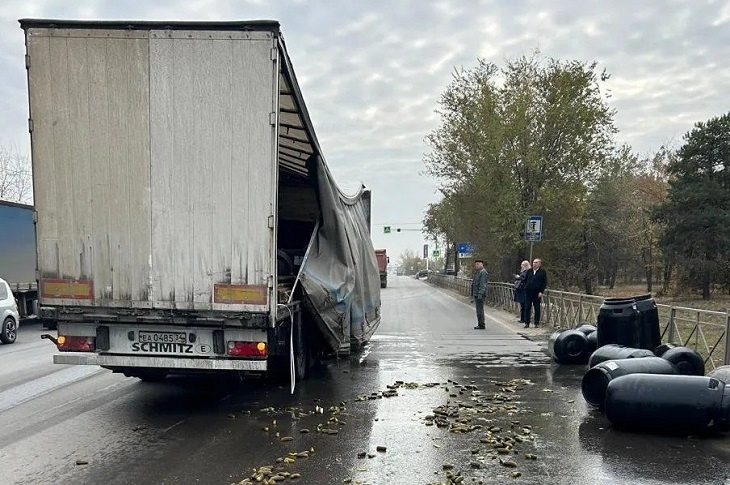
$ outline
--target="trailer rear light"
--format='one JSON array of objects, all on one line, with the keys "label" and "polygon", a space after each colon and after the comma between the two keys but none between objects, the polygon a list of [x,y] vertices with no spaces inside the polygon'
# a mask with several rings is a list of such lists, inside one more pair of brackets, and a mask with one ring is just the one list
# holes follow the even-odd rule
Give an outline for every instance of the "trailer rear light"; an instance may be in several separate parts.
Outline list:
[{"label": "trailer rear light", "polygon": [[268,355],[266,343],[262,342],[232,341],[228,341],[227,344],[228,355],[234,356],[253,357],[265,357]]},{"label": "trailer rear light", "polygon": [[57,346],[60,351],[79,352],[93,352],[95,349],[95,337],[79,336],[64,336],[62,335],[57,337]]}]

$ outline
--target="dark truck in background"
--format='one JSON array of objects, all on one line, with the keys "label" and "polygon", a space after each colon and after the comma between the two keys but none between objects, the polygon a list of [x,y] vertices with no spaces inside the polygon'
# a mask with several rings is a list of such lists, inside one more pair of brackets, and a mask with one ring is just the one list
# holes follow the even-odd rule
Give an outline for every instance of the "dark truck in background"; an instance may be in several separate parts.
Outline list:
[{"label": "dark truck in background", "polygon": [[18,308],[21,318],[34,317],[37,313],[38,292],[36,277],[36,247],[34,217],[34,206],[6,201],[0,201],[0,277],[8,283],[18,304]]}]

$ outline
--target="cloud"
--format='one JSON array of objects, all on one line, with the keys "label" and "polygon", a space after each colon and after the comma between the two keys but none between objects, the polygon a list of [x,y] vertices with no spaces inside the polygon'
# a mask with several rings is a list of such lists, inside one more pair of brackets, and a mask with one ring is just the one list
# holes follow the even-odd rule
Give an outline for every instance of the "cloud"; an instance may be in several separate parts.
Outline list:
[{"label": "cloud", "polygon": [[[23,34],[16,21],[20,17],[171,20],[280,19],[284,36],[328,163],[343,186],[346,181],[363,181],[373,189],[374,220],[385,223],[395,220],[418,223],[428,203],[436,200],[435,181],[417,175],[423,171],[422,156],[428,149],[423,138],[438,125],[437,103],[455,68],[474,66],[479,57],[502,66],[506,58],[531,54],[536,47],[547,57],[595,62],[612,75],[606,86],[611,90],[610,105],[617,110],[618,140],[630,143],[639,152],[651,152],[667,141],[679,139],[694,123],[726,112],[730,103],[730,72],[723,61],[730,58],[730,6],[727,2],[697,1],[638,2],[626,0],[599,3],[574,0],[547,2],[538,0],[458,2],[384,1],[303,2],[299,1],[148,0],[144,2],[39,0],[6,0],[0,4],[0,141],[28,146]],[[377,241],[381,245],[391,244],[396,255],[406,248],[419,249],[422,236],[413,232]]]}]

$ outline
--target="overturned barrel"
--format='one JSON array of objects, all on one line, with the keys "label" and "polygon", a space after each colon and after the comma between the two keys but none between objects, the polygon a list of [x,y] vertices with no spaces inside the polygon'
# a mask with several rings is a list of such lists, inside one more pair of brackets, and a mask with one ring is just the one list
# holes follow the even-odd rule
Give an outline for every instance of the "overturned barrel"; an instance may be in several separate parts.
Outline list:
[{"label": "overturned barrel", "polygon": [[584,374],[581,385],[582,394],[588,403],[597,407],[603,407],[606,394],[607,387],[613,379],[630,374],[676,374],[677,370],[671,363],[661,358],[651,356],[651,357],[611,360],[600,363],[591,368]]},{"label": "overturned barrel", "polygon": [[724,382],[725,384],[730,386],[730,365],[725,365],[716,368],[710,371],[706,374],[708,377],[712,377],[719,380]]},{"label": "overturned barrel", "polygon": [[594,324],[584,323],[579,326],[575,329],[582,332],[587,336],[597,330],[597,328]]},{"label": "overturned barrel", "polygon": [[609,345],[600,346],[590,357],[588,365],[592,367],[604,361],[620,359],[636,358],[654,356],[654,355],[651,351],[644,349],[638,349],[615,344],[607,344]]},{"label": "overturned barrel", "polygon": [[673,347],[662,354],[662,358],[672,363],[677,369],[678,374],[683,375],[687,375],[704,376],[705,372],[705,366],[703,358],[698,353],[692,349],[687,347]]},{"label": "overturned barrel", "polygon": [[587,338],[584,333],[578,330],[565,330],[555,332],[550,336],[548,343],[548,351],[555,362],[563,364],[582,364],[587,362],[591,353]]},{"label": "overturned barrel", "polygon": [[665,343],[660,345],[653,349],[653,352],[655,356],[660,357],[670,349],[675,348],[676,346],[670,343]]},{"label": "overturned barrel", "polygon": [[730,430],[730,386],[717,379],[705,376],[684,376],[634,374],[618,377],[610,382],[607,387],[605,401],[605,410],[608,420],[616,426],[641,429],[651,429],[667,432],[677,433],[681,432],[698,433]]},{"label": "overturned barrel", "polygon": [[589,350],[591,355],[597,350],[597,331],[596,333],[595,331],[590,333],[586,336],[588,343]]}]

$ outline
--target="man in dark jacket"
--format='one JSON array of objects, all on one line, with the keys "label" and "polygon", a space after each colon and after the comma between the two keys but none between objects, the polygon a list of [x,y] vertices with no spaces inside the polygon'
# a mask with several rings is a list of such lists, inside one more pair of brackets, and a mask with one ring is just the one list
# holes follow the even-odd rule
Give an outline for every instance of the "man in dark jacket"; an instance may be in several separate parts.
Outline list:
[{"label": "man in dark jacket", "polygon": [[535,258],[532,264],[532,270],[528,270],[525,282],[526,300],[526,313],[524,322],[525,324],[524,328],[529,328],[532,307],[534,307],[535,314],[534,323],[534,327],[538,327],[540,322],[540,309],[541,301],[547,285],[547,277],[546,272],[542,267],[542,262],[540,258]]},{"label": "man in dark jacket", "polygon": [[483,264],[483,260],[475,260],[475,272],[472,281],[470,295],[475,303],[477,320],[478,324],[474,329],[485,329],[484,301],[485,301],[487,295],[488,273]]}]

